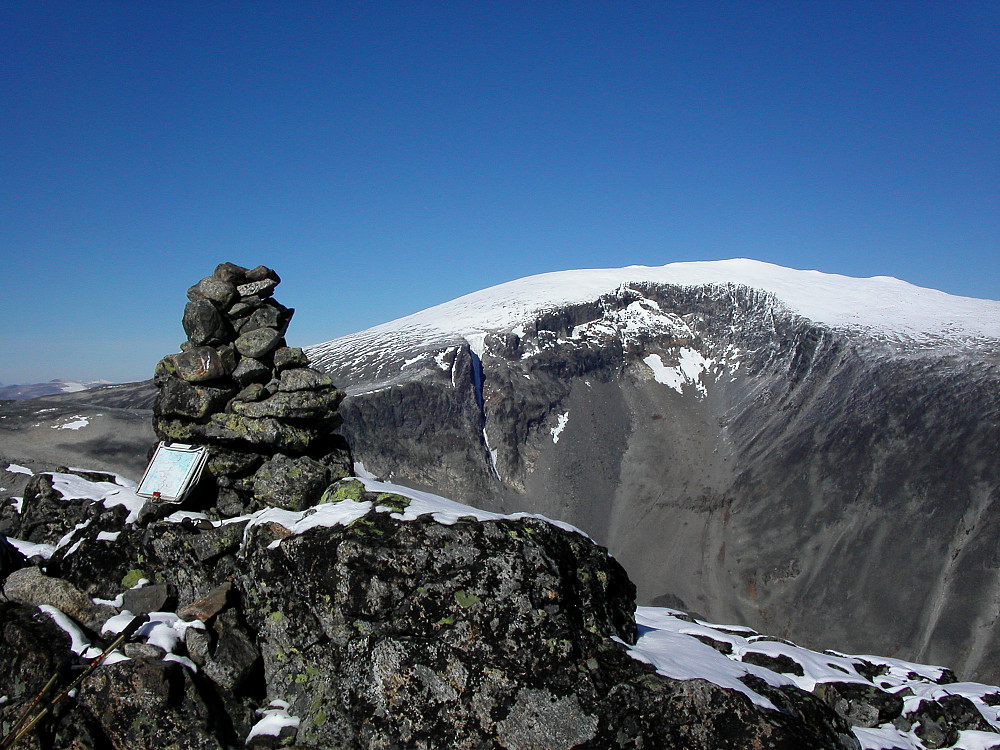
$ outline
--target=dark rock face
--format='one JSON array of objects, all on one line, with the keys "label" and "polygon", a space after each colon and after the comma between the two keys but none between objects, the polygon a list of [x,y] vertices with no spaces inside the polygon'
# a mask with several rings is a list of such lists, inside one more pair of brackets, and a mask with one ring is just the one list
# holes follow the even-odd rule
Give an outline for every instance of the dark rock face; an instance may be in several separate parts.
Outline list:
[{"label": "dark rock face", "polygon": [[[154,382],[159,391],[153,407],[153,428],[161,440],[210,446],[211,453],[205,477],[193,500],[221,515],[235,515],[263,503],[279,507],[300,509],[316,502],[329,483],[345,475],[352,464],[346,442],[331,438],[332,431],[339,425],[338,406],[343,396],[326,374],[311,369],[302,350],[285,346],[284,336],[293,313],[271,297],[280,279],[274,271],[262,266],[249,270],[227,262],[189,290],[182,323],[188,337],[180,353],[165,357],[156,367]],[[282,479],[273,478],[269,468],[275,461],[289,463],[293,470]]]},{"label": "dark rock face", "polygon": [[[528,510],[573,523],[610,548],[636,582],[640,604],[666,597],[715,621],[743,622],[762,629],[780,621],[785,636],[853,652],[887,653],[913,660],[953,664],[966,679],[1000,680],[1000,634],[995,605],[1000,596],[1000,467],[994,459],[1000,439],[1000,344],[996,339],[970,343],[897,341],[827,328],[792,315],[764,293],[743,287],[679,287],[633,284],[591,302],[547,313],[513,331],[487,332],[473,348],[462,336],[402,340],[396,332],[348,337],[308,350],[314,363],[346,388],[343,431],[366,470],[464,501],[506,511]],[[628,327],[626,317],[637,309],[663,325]],[[666,368],[675,385],[659,382],[647,359]],[[683,358],[706,363],[695,377],[686,377]]]},{"label": "dark rock face", "polygon": [[288,700],[300,721],[298,740],[310,746],[502,747],[506,748],[703,747],[850,747],[849,728],[822,711],[811,712],[789,695],[790,714],[762,713],[745,701],[704,682],[676,683],[655,677],[652,670],[630,658],[611,637],[634,643],[633,588],[620,566],[583,538],[536,520],[488,522],[462,521],[450,527],[425,519],[402,523],[376,511],[345,528],[320,529],[270,545],[273,536],[266,526],[253,528],[238,585],[252,613],[247,620],[263,643],[264,674],[270,690]]},{"label": "dark rock face", "polygon": [[[157,582],[126,592],[123,603],[138,609],[178,605],[179,615],[203,626],[187,628],[171,662],[152,640],[125,647],[132,659],[99,667],[69,702],[28,737],[29,747],[135,748],[242,748],[259,707],[281,701],[299,724],[283,729],[281,743],[300,747],[531,748],[685,747],[691,750],[761,747],[792,750],[859,747],[846,720],[795,687],[754,686],[781,710],[761,709],[740,693],[702,680],[672,681],[627,654],[626,645],[635,641],[634,588],[621,566],[602,549],[580,535],[533,518],[478,521],[469,516],[447,526],[426,516],[401,521],[411,501],[397,494],[367,492],[357,482],[338,485],[329,495],[357,496],[345,502],[354,520],[295,533],[274,522],[193,525],[164,521],[125,526],[114,544],[101,540],[97,526],[78,529],[73,553],[62,547],[42,571],[15,574],[44,578],[38,593],[69,590],[109,599],[142,578]],[[68,669],[68,636],[34,606],[0,601],[0,691],[11,699],[0,708],[5,727],[51,674]],[[277,736],[263,735],[247,743],[254,747],[276,746]]]}]

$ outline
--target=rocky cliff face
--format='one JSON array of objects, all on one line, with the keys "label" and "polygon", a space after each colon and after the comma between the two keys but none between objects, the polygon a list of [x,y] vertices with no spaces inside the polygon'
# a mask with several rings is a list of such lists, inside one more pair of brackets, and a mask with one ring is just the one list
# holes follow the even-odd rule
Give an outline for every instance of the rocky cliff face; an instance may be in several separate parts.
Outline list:
[{"label": "rocky cliff face", "polygon": [[[1000,344],[996,336],[970,335],[945,317],[933,332],[826,324],[795,314],[773,294],[736,283],[680,285],[639,280],[585,300],[512,313],[521,304],[515,292],[486,304],[471,323],[468,309],[480,300],[436,310],[433,325],[420,315],[310,349],[311,358],[346,388],[343,429],[366,469],[495,509],[537,511],[578,525],[610,548],[637,583],[640,602],[690,607],[716,620],[739,621],[803,641],[953,664],[964,675],[993,681],[999,677],[997,613],[1000,609],[1000,468],[995,459],[1000,437]],[[913,302],[925,317],[938,312],[936,297]],[[997,312],[984,302],[984,320]]]}]

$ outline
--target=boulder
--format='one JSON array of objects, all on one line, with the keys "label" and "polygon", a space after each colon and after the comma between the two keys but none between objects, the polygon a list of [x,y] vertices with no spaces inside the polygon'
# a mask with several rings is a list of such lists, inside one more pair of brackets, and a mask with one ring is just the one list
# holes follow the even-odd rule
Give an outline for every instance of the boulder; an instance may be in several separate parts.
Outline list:
[{"label": "boulder", "polygon": [[328,375],[312,368],[289,368],[280,372],[279,391],[288,392],[328,389],[333,387],[333,381]]},{"label": "boulder", "polygon": [[295,511],[302,510],[316,503],[329,483],[329,469],[317,461],[306,456],[294,458],[278,454],[261,466],[254,475],[254,496],[264,504]]},{"label": "boulder", "polygon": [[195,346],[200,346],[219,341],[224,341],[227,337],[227,325],[219,310],[208,300],[203,298],[189,301],[185,307],[182,324],[189,341]]},{"label": "boulder", "polygon": [[115,614],[114,610],[106,606],[94,604],[89,597],[69,581],[45,576],[37,567],[26,567],[11,573],[3,583],[3,594],[9,601],[36,606],[47,605],[57,609],[94,630],[99,630],[102,623],[109,617]]},{"label": "boulder", "polygon": [[617,562],[586,538],[537,519],[440,524],[427,517],[402,522],[386,511],[406,509],[407,498],[399,498],[380,510],[376,506],[347,526],[320,527],[284,538],[265,524],[249,528],[234,582],[248,608],[245,617],[257,636],[269,695],[290,702],[289,713],[300,719],[295,742],[304,747],[452,747],[561,748],[584,747],[785,748],[858,748],[846,722],[818,701],[794,688],[773,689],[781,712],[759,709],[740,694],[700,680],[676,681],[657,675],[653,668],[630,657],[623,644],[635,642],[634,588]]},{"label": "boulder", "polygon": [[259,328],[240,335],[235,342],[236,349],[242,356],[260,359],[279,346],[282,340],[282,335],[279,331],[272,328]]},{"label": "boulder", "polygon": [[187,382],[200,382],[219,379],[228,374],[224,360],[217,350],[208,346],[198,346],[182,352],[173,356],[173,363],[178,377]]}]

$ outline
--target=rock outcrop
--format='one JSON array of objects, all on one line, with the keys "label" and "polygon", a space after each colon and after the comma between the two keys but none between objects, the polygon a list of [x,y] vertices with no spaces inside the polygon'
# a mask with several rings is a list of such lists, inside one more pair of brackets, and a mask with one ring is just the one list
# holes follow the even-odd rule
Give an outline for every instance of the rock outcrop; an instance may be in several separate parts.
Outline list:
[{"label": "rock outcrop", "polygon": [[192,519],[189,514],[125,524],[125,508],[113,512],[94,501],[46,561],[9,573],[0,605],[0,692],[8,697],[0,712],[5,730],[52,673],[65,673],[80,653],[94,655],[137,612],[149,611],[150,621],[124,649],[125,658],[102,666],[30,734],[26,746],[40,748],[208,748],[267,747],[568,748],[859,748],[848,720],[794,685],[754,685],[771,707],[758,705],[743,692],[701,680],[672,680],[629,653],[637,637],[633,586],[618,563],[585,536],[538,518],[498,517],[452,503],[443,514],[399,493],[368,490],[354,479],[332,486],[325,502],[300,513],[270,508],[231,522]]},{"label": "rock outcrop", "polygon": [[209,446],[210,454],[203,483],[198,487],[202,505],[214,507],[219,515],[232,516],[264,504],[298,511],[316,502],[329,483],[351,473],[350,453],[345,441],[332,433],[340,423],[337,408],[343,396],[327,375],[312,368],[301,349],[286,346],[284,337],[294,311],[278,303],[272,295],[281,278],[264,265],[250,270],[224,262],[213,273],[189,289],[182,321],[187,338],[179,353],[165,357],[157,364],[153,380],[159,391],[153,409],[153,427],[160,440]]}]

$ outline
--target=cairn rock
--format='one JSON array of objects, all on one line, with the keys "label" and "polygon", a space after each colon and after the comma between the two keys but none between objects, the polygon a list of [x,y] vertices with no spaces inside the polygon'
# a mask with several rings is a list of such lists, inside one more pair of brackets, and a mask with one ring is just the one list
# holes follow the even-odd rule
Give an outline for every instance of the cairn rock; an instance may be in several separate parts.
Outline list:
[{"label": "cairn rock", "polygon": [[295,347],[282,347],[274,351],[274,368],[278,372],[291,368],[305,368],[309,366],[309,362],[307,357],[301,348]]},{"label": "cairn rock", "polygon": [[187,302],[185,307],[182,324],[189,341],[194,346],[200,346],[219,341],[224,341],[227,337],[227,328],[225,320],[214,304],[208,300],[203,298]]},{"label": "cairn rock", "polygon": [[237,295],[236,286],[229,281],[220,278],[213,275],[202,280],[188,291],[188,297],[193,301],[197,301],[201,298],[207,299],[220,309],[228,306]]},{"label": "cairn rock", "polygon": [[179,377],[188,382],[201,382],[220,378],[228,373],[222,358],[216,349],[206,346],[199,346],[187,350],[173,356],[173,363]]},{"label": "cairn rock", "polygon": [[272,459],[261,466],[254,475],[254,495],[269,505],[295,511],[303,510],[310,504],[309,500],[319,497],[329,484],[329,469],[319,462],[306,456],[292,458],[278,453]]},{"label": "cairn rock", "polygon": [[240,335],[235,342],[235,347],[241,356],[260,359],[279,346],[282,339],[282,334],[274,328],[259,328]]},{"label": "cairn rock", "polygon": [[272,371],[267,365],[259,360],[249,357],[243,356],[234,369],[233,373],[233,377],[236,382],[242,386],[246,386],[254,383],[258,383],[262,384],[269,381],[271,377]]},{"label": "cairn rock", "polygon": [[332,388],[334,381],[326,374],[310,368],[303,367],[283,370],[280,375],[279,391],[284,392],[313,391]]},{"label": "cairn rock", "polygon": [[[248,269],[233,263],[221,263],[211,275],[190,287],[182,321],[187,338],[179,353],[164,357],[153,372],[158,391],[152,423],[160,440],[208,446],[211,451],[202,482],[192,495],[190,502],[218,515],[235,516],[261,504],[300,509],[318,502],[330,477],[340,478],[352,463],[346,441],[334,441],[332,432],[342,423],[337,411],[344,395],[326,374],[312,368],[301,348],[287,347],[284,337],[294,311],[276,301],[272,295],[281,278],[266,265]],[[263,466],[294,472],[292,477],[265,478]]]}]

